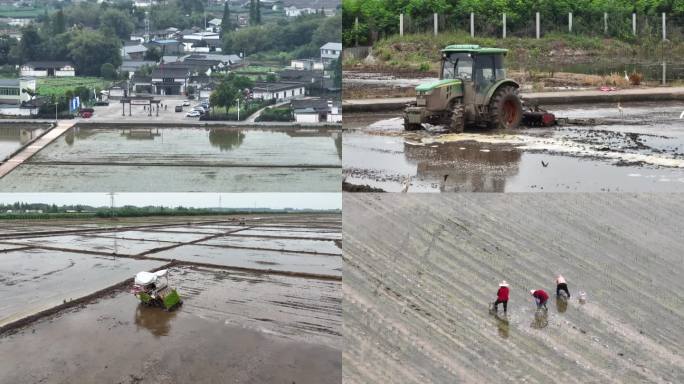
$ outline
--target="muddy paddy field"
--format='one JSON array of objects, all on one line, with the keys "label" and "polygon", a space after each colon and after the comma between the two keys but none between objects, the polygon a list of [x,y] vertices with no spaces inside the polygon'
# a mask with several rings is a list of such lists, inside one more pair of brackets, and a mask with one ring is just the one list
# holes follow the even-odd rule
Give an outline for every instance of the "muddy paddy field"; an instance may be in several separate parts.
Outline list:
[{"label": "muddy paddy field", "polygon": [[403,132],[401,111],[378,114],[345,114],[344,152],[343,171],[347,189],[366,187],[392,192],[401,191],[410,178],[408,192],[675,192],[684,190],[684,121],[679,118],[684,106],[676,102],[622,103],[622,113],[615,104],[603,104],[562,106],[545,106],[559,118],[582,119],[587,125],[566,125],[547,128],[522,128],[507,133],[474,127],[461,134],[450,134],[440,126],[429,126],[423,131]]},{"label": "muddy paddy field", "polygon": [[[680,194],[527,194],[464,194],[434,195],[344,194],[344,220],[345,262],[343,294],[344,326],[343,379],[345,383],[391,382],[413,383],[444,382],[491,383],[505,382],[528,383],[680,383],[684,381],[684,358],[680,349],[684,339],[684,285],[680,276],[684,273],[684,230],[680,224],[684,201]],[[506,322],[487,311],[502,278],[512,284]],[[548,313],[537,318],[535,304],[527,291],[541,288],[551,293]],[[554,273],[566,276],[572,297],[566,302],[555,299]],[[580,290],[586,293],[585,304],[577,300]]]},{"label": "muddy paddy field", "polygon": [[[260,215],[254,216],[127,219],[116,222],[108,220],[73,220],[36,222],[0,223],[0,291],[5,299],[0,309],[0,383],[89,383],[93,382],[136,383],[238,382],[339,383],[341,379],[342,318],[341,297],[341,215]],[[172,313],[140,305],[129,291],[135,272],[170,269],[169,285],[177,289],[184,304]]]},{"label": "muddy paddy field", "polygon": [[157,128],[153,125],[125,128],[110,128],[91,124],[71,128],[1,180],[0,190],[8,192],[34,191],[69,192],[107,191],[111,190],[143,192],[147,191],[192,192],[200,188],[204,192],[218,191],[223,192],[273,192],[302,191],[331,192],[340,190],[339,182],[341,162],[341,136],[339,130],[328,128],[259,128],[199,127]]},{"label": "muddy paddy field", "polygon": [[0,124],[0,162],[2,162],[16,151],[36,138],[46,131],[49,127],[48,124],[40,125],[14,123],[16,124]]}]

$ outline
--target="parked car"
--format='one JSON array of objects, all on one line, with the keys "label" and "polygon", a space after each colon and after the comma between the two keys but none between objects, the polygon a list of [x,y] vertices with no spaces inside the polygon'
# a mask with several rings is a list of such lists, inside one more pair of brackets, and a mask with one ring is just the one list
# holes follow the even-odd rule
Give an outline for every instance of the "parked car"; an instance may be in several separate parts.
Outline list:
[{"label": "parked car", "polygon": [[176,106],[175,107],[175,112],[181,112],[183,111],[183,107],[182,105],[178,105]]},{"label": "parked car", "polygon": [[182,106],[190,106],[190,101],[186,100],[184,102],[183,100]]},{"label": "parked car", "polygon": [[201,113],[199,111],[195,110],[191,110],[184,116],[189,117],[197,117],[201,116]]}]

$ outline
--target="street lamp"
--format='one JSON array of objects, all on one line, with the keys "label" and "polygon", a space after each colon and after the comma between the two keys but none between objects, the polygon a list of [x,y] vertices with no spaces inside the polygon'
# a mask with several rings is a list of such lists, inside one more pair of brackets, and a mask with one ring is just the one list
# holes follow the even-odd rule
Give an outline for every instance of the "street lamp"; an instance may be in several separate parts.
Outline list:
[{"label": "street lamp", "polygon": [[237,101],[237,121],[240,121],[240,99],[238,96]]}]

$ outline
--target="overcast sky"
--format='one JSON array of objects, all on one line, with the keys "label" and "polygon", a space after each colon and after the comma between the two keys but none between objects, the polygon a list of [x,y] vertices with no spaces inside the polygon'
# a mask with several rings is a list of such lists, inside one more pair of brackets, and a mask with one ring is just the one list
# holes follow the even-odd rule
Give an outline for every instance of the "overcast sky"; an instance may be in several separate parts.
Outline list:
[{"label": "overcast sky", "polygon": [[[263,207],[278,209],[278,208],[341,209],[342,201],[342,193],[116,193],[114,197],[115,206],[131,205],[136,206],[145,206],[149,205],[171,207],[181,206],[198,208],[215,207],[230,208]],[[9,204],[16,202],[33,203],[43,203],[61,205],[72,205],[79,204],[97,207],[110,205],[110,196],[105,193],[0,193],[0,203]]]}]

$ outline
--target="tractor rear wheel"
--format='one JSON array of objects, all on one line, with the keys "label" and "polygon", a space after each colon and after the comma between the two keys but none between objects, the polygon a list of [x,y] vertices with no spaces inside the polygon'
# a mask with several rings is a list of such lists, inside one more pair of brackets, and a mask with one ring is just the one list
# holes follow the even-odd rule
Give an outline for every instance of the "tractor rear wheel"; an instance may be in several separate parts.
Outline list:
[{"label": "tractor rear wheel", "polygon": [[460,133],[464,132],[465,122],[465,109],[462,103],[457,102],[453,105],[449,127],[451,132]]},{"label": "tractor rear wheel", "polygon": [[522,103],[519,97],[517,88],[510,86],[502,86],[496,90],[489,103],[489,116],[488,123],[491,129],[514,129],[518,127],[522,119]]}]

